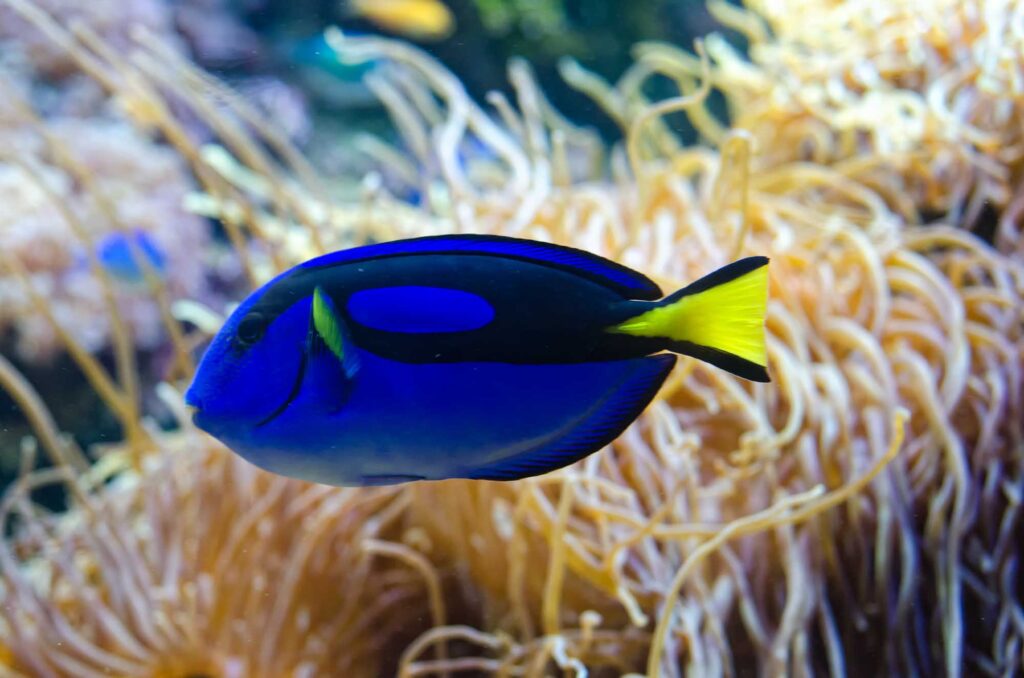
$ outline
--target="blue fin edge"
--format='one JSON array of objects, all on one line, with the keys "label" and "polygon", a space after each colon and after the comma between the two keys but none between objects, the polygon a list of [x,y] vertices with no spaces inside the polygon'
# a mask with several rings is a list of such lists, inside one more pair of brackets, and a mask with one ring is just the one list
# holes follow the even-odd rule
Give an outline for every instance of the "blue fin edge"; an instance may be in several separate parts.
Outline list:
[{"label": "blue fin edge", "polygon": [[626,298],[644,300],[657,300],[663,296],[661,289],[652,281],[642,274],[615,262],[582,250],[559,245],[502,236],[475,234],[428,236],[362,246],[323,255],[301,264],[301,268],[316,268],[377,258],[404,255],[458,253],[488,255],[525,260],[569,270],[621,294]]},{"label": "blue fin edge", "polygon": [[360,484],[369,487],[374,487],[392,485],[425,480],[427,479],[423,476],[415,475],[367,475],[360,477]]},{"label": "blue fin edge", "polygon": [[567,466],[599,450],[614,440],[635,420],[654,397],[675,364],[676,355],[661,354],[641,359],[639,367],[598,409],[578,425],[571,433],[550,446],[536,449],[485,466],[464,470],[465,474],[458,477],[482,480],[510,481],[545,474]]}]

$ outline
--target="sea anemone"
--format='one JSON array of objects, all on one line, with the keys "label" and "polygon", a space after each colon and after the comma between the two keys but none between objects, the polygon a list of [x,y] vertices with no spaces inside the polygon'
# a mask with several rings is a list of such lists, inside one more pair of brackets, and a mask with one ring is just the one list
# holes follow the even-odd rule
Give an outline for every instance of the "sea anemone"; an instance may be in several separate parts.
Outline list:
[{"label": "sea anemone", "polygon": [[[592,608],[608,621],[626,613],[642,629],[654,615],[660,619],[649,669],[682,653],[695,672],[733,671],[752,659],[769,673],[870,661],[900,671],[933,669],[935,660],[953,673],[966,655],[990,668],[1013,665],[1021,638],[1011,621],[1021,610],[1012,586],[1017,564],[1016,495],[1022,475],[1022,264],[950,225],[910,223],[872,188],[827,165],[748,163],[750,139],[741,129],[723,135],[720,148],[679,148],[662,160],[641,158],[637,149],[664,147],[652,113],[699,107],[699,95],[640,109],[628,127],[629,154],[638,184],[558,186],[551,153],[563,131],[544,124],[540,95],[519,76],[520,118],[508,118],[506,132],[485,117],[426,57],[407,47],[333,35],[333,43],[350,58],[387,57],[409,69],[396,88],[415,78],[446,106],[431,149],[451,194],[451,229],[514,234],[580,246],[646,270],[671,290],[746,252],[772,256],[769,353],[776,384],[751,388],[704,365],[686,364],[645,416],[610,449],[583,462],[558,499],[528,481],[511,486],[416,487],[427,519],[457,562],[478,563],[474,581],[487,583],[519,634],[554,633]],[[821,485],[843,496],[889,461],[882,477],[844,509],[827,513],[811,508],[833,505],[829,498],[812,501],[798,513],[816,520],[795,528],[779,508],[777,529],[731,546],[721,539],[758,512]],[[452,161],[469,133],[484,141],[508,169],[507,192],[477,190]],[[561,557],[565,584],[590,591],[578,604],[567,594],[553,607],[543,580],[523,572],[539,559],[520,539]],[[394,97],[405,129],[428,128],[428,112],[407,104],[424,98]],[[906,445],[894,459],[888,421],[901,406],[910,413]],[[487,531],[459,524],[449,516],[502,515]],[[685,563],[713,543],[718,555],[699,573]],[[965,637],[964,610],[995,623]],[[488,555],[503,547],[511,553],[504,571]],[[573,506],[558,518],[560,502]],[[888,640],[879,652],[879,628]]]},{"label": "sea anemone", "polygon": [[[65,479],[80,500],[71,514],[54,517],[39,516],[27,493],[68,474],[53,472],[28,476],[9,490],[2,507],[3,518],[17,517],[18,537],[0,545],[4,605],[0,607],[0,623],[8,668],[35,676],[253,676],[380,675],[395,664],[387,643],[415,638],[416,632],[445,621],[437,581],[426,577],[418,555],[401,545],[397,522],[409,498],[392,491],[342,491],[300,483],[261,472],[190,431],[161,439],[161,454],[150,456],[139,474],[122,474],[99,494],[86,488],[99,474]],[[383,538],[388,547],[374,547]]]},{"label": "sea anemone", "polygon": [[[856,0],[823,4],[807,0],[749,1],[747,12],[717,1],[709,5],[714,14],[749,40],[749,61],[720,38],[708,39],[708,49],[716,64],[712,83],[727,97],[733,126],[747,130],[757,141],[762,163],[777,164],[800,161],[829,165],[875,190],[910,220],[944,214],[959,225],[975,229],[1005,251],[1020,244],[1016,215],[1000,221],[996,215],[1012,203],[1014,213],[1020,212],[1024,141],[1018,121],[1024,112],[1024,33],[1021,29],[1024,6],[1002,0],[899,0],[884,3]],[[683,77],[695,76],[695,60],[663,46],[651,45],[641,51]]]}]

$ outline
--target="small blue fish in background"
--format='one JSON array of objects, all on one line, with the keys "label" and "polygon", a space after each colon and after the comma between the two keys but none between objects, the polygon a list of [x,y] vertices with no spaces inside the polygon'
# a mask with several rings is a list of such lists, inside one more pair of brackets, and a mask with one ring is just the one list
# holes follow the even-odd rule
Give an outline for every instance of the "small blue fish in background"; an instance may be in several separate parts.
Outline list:
[{"label": "small blue fish in background", "polygon": [[614,440],[647,406],[673,368],[677,353],[692,356],[752,381],[768,382],[764,329],[768,282],[766,257],[751,257],[731,263],[667,297],[644,275],[581,250],[532,241],[481,235],[453,235],[380,243],[324,255],[289,270],[257,290],[234,311],[207,349],[186,397],[194,423],[258,466],[279,474],[331,485],[376,485],[451,478],[510,480],[547,473],[583,458]]},{"label": "small blue fish in background", "polygon": [[[109,233],[98,240],[94,244],[96,256],[103,267],[109,274],[119,281],[129,285],[141,285],[145,280],[143,263],[137,260],[130,243],[134,243],[136,249],[159,278],[164,279],[167,273],[167,258],[163,250],[148,232],[137,228],[127,233],[116,231]],[[80,256],[78,262],[80,266],[86,266],[87,262],[84,256]]]},{"label": "small blue fish in background", "polygon": [[308,37],[283,42],[278,51],[284,62],[295,71],[303,88],[321,104],[335,110],[378,108],[381,102],[364,83],[364,78],[380,64],[376,59],[354,65],[344,62],[327,42],[322,32]]},{"label": "small blue fish in background", "polygon": [[288,61],[297,66],[315,68],[342,81],[354,83],[361,82],[365,75],[375,67],[376,62],[372,60],[356,64],[350,64],[342,61],[321,32],[306,38],[292,42],[285,48]]}]

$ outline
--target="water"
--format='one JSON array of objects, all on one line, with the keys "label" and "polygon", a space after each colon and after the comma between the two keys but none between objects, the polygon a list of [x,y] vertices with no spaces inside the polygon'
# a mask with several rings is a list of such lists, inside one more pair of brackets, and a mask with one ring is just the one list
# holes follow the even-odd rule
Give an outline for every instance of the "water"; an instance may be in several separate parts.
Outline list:
[{"label": "water", "polygon": [[[1020,3],[966,1],[712,4],[678,1],[387,0],[370,6],[317,0],[132,0],[130,9],[0,0],[0,485],[5,491],[0,559],[0,667],[26,676],[677,675],[1017,675],[1022,671],[1020,494],[1024,491],[1024,247],[1020,227]],[[769,256],[766,320],[756,300],[715,270],[748,256]],[[384,244],[420,236],[469,233],[529,239],[514,246],[462,238],[437,246]],[[671,310],[643,317],[661,297],[712,274]],[[733,376],[757,361],[762,324],[769,383]],[[292,269],[317,255],[380,243],[317,268]],[[255,288],[286,270],[298,271],[250,299]]]}]

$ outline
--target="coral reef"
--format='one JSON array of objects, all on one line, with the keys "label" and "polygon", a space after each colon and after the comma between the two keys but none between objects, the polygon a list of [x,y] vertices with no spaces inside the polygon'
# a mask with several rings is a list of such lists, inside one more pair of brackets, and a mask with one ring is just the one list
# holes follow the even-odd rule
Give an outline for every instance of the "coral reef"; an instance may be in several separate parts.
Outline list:
[{"label": "coral reef", "polygon": [[22,61],[29,63],[36,74],[58,80],[79,72],[79,65],[74,58],[35,27],[21,9],[34,7],[57,20],[61,25],[76,30],[88,30],[111,48],[122,53],[130,51],[138,34],[144,32],[158,36],[179,50],[188,52],[201,63],[212,68],[232,67],[258,60],[263,48],[259,36],[234,18],[226,0],[100,0],[83,4],[72,0],[42,0],[34,3],[11,3],[0,7],[0,43],[6,51],[17,53]]},{"label": "coral reef", "polygon": [[[5,261],[0,274],[0,331],[13,330],[19,357],[32,362],[48,362],[63,345],[47,321],[34,311],[32,300],[9,267],[15,264],[46,299],[64,328],[76,335],[86,350],[96,351],[109,345],[111,329],[99,280],[86,262],[89,253],[104,236],[123,228],[144,230],[166,256],[165,293],[171,298],[200,298],[206,295],[203,253],[208,240],[208,227],[202,219],[183,210],[183,203],[192,183],[178,154],[147,139],[128,124],[114,120],[66,118],[22,121],[2,125],[0,136],[6,149],[0,161],[0,190],[5,206],[0,215],[0,245]],[[155,348],[165,339],[159,309],[146,287],[115,282],[118,308],[139,349]]]},{"label": "coral reef", "polygon": [[[132,31],[144,28],[155,33],[170,36],[173,32],[173,16],[168,4],[161,0],[98,0],[94,2],[83,3],[72,0],[43,0],[32,5],[56,18],[65,26],[87,27],[113,49],[119,51],[126,51],[133,42]],[[35,30],[31,22],[9,5],[5,4],[0,7],[0,39],[6,50],[17,50],[40,74],[56,77],[65,76],[80,71],[74,58],[45,35]]]},{"label": "coral reef", "polygon": [[[83,78],[79,62],[31,21],[44,8],[17,2],[0,4],[0,22],[7,56],[19,50],[28,61],[6,58],[0,76],[3,104],[0,113],[0,190],[5,201],[0,220],[0,333],[13,340],[21,360],[41,364],[50,362],[64,346],[51,325],[34,310],[33,298],[21,281],[31,281],[36,292],[46,298],[51,312],[88,352],[108,348],[113,330],[105,305],[113,299],[137,349],[152,349],[166,342],[161,320],[172,298],[206,298],[206,265],[201,256],[207,249],[209,227],[203,219],[182,209],[184,198],[194,185],[181,156],[120,116],[95,79]],[[138,2],[128,7],[107,3],[83,5],[60,3],[48,8],[77,30],[87,32],[108,49],[123,49],[131,42],[130,31],[169,31],[164,3]],[[161,275],[149,286],[118,279],[111,268],[103,280],[102,242],[116,234],[142,231],[162,257]],[[38,77],[62,78],[56,89]],[[155,295],[152,284],[161,288]]]},{"label": "coral reef", "polygon": [[[1022,670],[1021,499],[1024,486],[1024,263],[1015,194],[1017,128],[1007,122],[1019,99],[1013,86],[983,89],[983,73],[1010,78],[1016,70],[986,62],[985,35],[1013,30],[1013,8],[1002,2],[934,2],[921,43],[909,42],[917,4],[850,1],[828,6],[767,2],[760,16],[715,3],[711,10],[752,38],[750,62],[710,37],[693,56],[663,45],[639,46],[637,65],[613,86],[568,63],[566,77],[601,103],[624,128],[626,143],[609,150],[554,112],[522,63],[512,63],[515,103],[495,95],[487,112],[431,57],[405,44],[329,33],[328,40],[346,59],[391,62],[370,84],[392,113],[405,147],[366,138],[361,148],[382,162],[382,175],[366,177],[361,203],[338,205],[283,137],[260,124],[244,104],[157,44],[141,44],[129,67],[49,24],[58,42],[115,92],[141,128],[163,130],[191,167],[201,192],[188,197],[190,209],[222,219],[253,284],[297,260],[362,238],[465,231],[516,235],[572,244],[619,260],[674,288],[744,253],[770,254],[769,355],[773,384],[754,386],[691,360],[683,363],[645,414],[613,445],[564,471],[515,483],[425,482],[386,491],[309,486],[260,473],[188,427],[166,434],[141,422],[129,389],[80,356],[87,373],[135,434],[91,468],[58,435],[30,386],[0,362],[0,382],[26,412],[58,470],[25,474],[3,505],[17,529],[0,553],[0,666],[31,675],[165,674],[308,675],[358,669],[407,676],[473,671],[496,675],[601,675],[872,674],[1011,675]],[[215,129],[224,146],[198,148],[178,130],[157,89],[166,86]],[[40,515],[26,493],[43,483],[63,481],[75,501],[67,515]],[[661,118],[685,111],[705,142],[686,148]],[[679,97],[647,102],[642,85],[655,73],[676,78]],[[714,120],[705,106],[711,88],[724,94],[734,117],[729,128]],[[867,5],[887,14],[893,32],[860,30]],[[179,308],[201,331],[216,329],[217,310]],[[975,195],[986,195],[998,227],[985,241]],[[386,175],[423,198],[419,206],[404,204],[380,177]],[[184,423],[178,391],[166,384],[161,394]],[[901,119],[853,114],[871,103]],[[248,130],[276,151],[288,168],[276,166]]]}]

